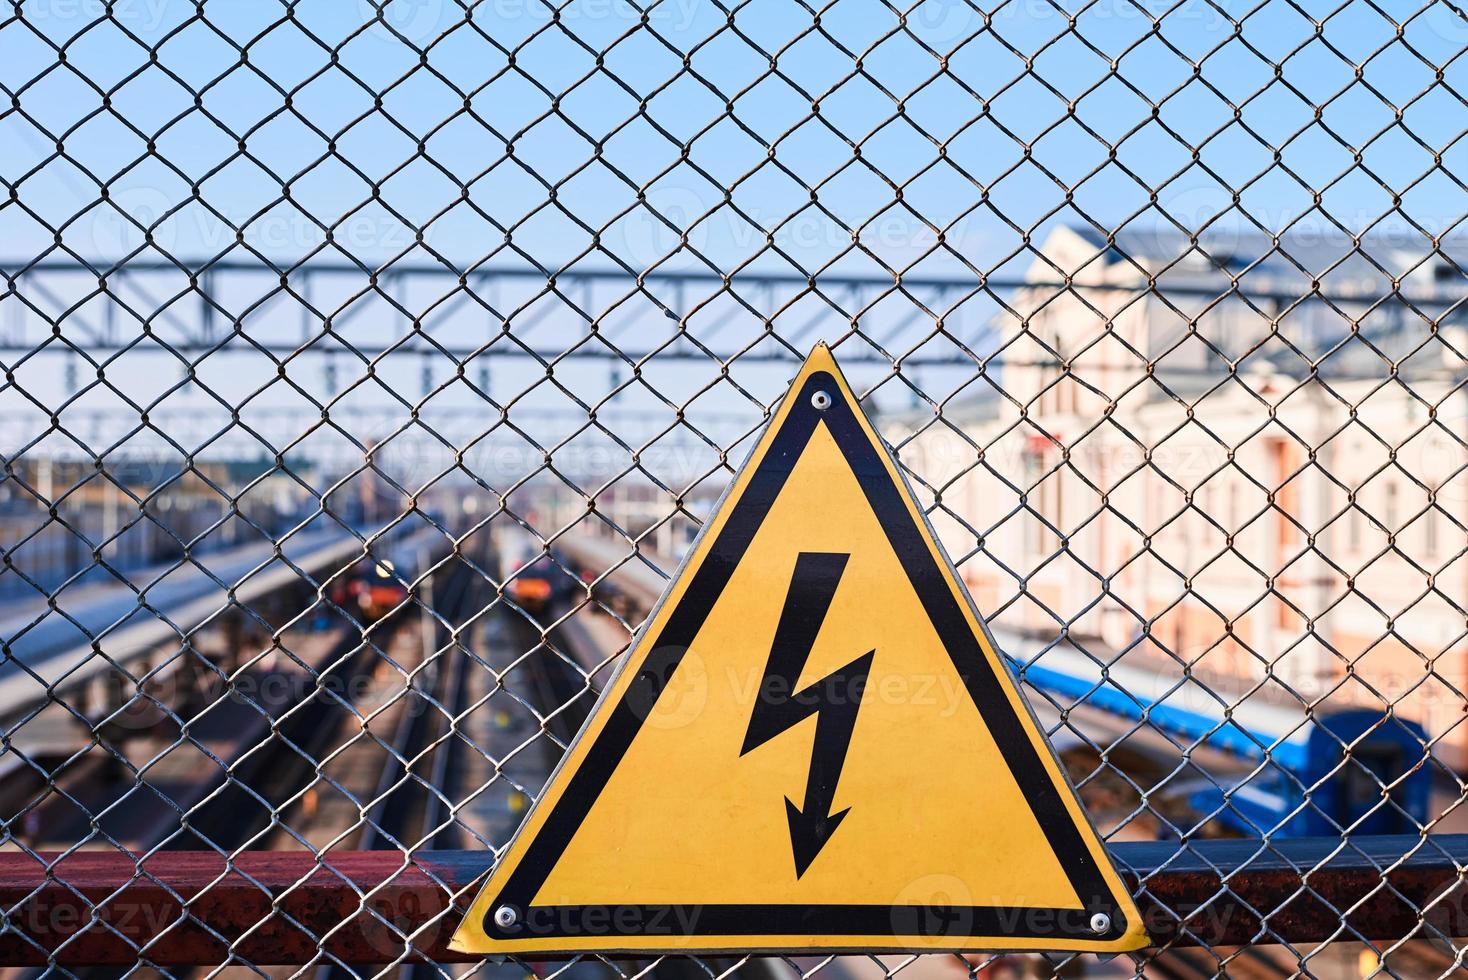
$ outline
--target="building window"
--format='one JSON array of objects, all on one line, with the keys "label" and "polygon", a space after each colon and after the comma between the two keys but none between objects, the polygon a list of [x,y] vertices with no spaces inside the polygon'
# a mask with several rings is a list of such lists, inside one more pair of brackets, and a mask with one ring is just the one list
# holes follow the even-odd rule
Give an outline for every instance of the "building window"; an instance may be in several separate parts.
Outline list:
[{"label": "building window", "polygon": [[1347,518],[1348,548],[1353,552],[1358,552],[1362,549],[1363,527],[1363,517],[1359,502],[1361,489],[1358,485],[1353,488],[1352,499]]},{"label": "building window", "polygon": [[1031,530],[1030,551],[1034,554],[1039,555],[1044,554],[1047,545],[1046,530],[1040,516],[1044,513],[1044,497],[1045,487],[1041,479],[1043,464],[1042,454],[1030,445],[1023,451],[1023,481],[1029,512],[1027,522]]}]

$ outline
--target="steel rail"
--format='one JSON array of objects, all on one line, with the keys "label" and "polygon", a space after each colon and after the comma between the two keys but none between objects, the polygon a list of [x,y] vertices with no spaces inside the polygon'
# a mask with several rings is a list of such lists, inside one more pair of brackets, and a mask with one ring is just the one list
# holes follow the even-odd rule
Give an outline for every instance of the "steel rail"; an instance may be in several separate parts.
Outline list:
[{"label": "steel rail", "polygon": [[[456,840],[454,822],[442,825],[442,803],[435,791],[453,794],[450,766],[461,742],[455,727],[466,706],[467,675],[464,669],[467,656],[454,656],[451,650],[452,632],[444,623],[459,625],[472,619],[471,601],[475,576],[472,566],[456,559],[446,571],[431,578],[423,615],[426,628],[422,668],[413,687],[416,696],[403,705],[404,712],[393,738],[394,755],[383,769],[372,806],[366,807],[358,850],[383,852],[399,858],[419,840],[427,839],[431,847],[449,846]],[[321,964],[314,980],[350,980],[355,975],[340,963]],[[425,975],[422,962],[407,964],[405,978]],[[427,763],[429,770],[426,784],[414,771]],[[440,914],[446,906],[441,893],[431,907]],[[450,716],[437,709],[439,704],[447,706]]]},{"label": "steel rail", "polygon": [[[428,750],[434,757],[432,772],[437,775],[446,744],[440,744],[451,727],[451,720],[435,707],[452,699],[454,685],[463,680],[454,657],[440,651],[447,645],[449,632],[437,618],[453,623],[464,622],[472,570],[456,560],[455,567],[440,577],[430,601],[434,615],[426,611],[422,614],[432,622],[433,649],[424,649],[425,668],[412,688],[414,696],[407,700],[392,746],[400,759],[390,759],[381,776],[374,804],[369,809],[357,847],[364,850],[401,850],[414,842],[404,839],[416,830],[424,830],[433,795],[413,772],[426,760],[420,757]],[[430,778],[427,785],[439,786]]]}]

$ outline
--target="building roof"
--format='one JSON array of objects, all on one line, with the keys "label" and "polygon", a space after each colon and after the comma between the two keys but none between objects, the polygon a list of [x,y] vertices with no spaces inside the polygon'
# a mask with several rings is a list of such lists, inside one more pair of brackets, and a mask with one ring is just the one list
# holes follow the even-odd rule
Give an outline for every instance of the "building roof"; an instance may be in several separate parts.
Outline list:
[{"label": "building roof", "polygon": [[[1198,326],[1201,333],[1230,359],[1295,377],[1316,376],[1343,378],[1382,376],[1395,364],[1399,372],[1419,376],[1466,369],[1464,330],[1468,317],[1468,240],[1453,237],[1434,244],[1420,235],[1382,235],[1355,241],[1340,232],[1297,231],[1276,239],[1257,233],[1213,233],[1194,239],[1176,230],[1123,232],[1110,239],[1085,226],[1056,229],[1047,245],[1058,237],[1096,249],[1109,270],[1108,281],[1125,282],[1129,266],[1139,284],[1154,278],[1156,294],[1192,315],[1232,303],[1236,315],[1226,328]],[[1164,351],[1178,338],[1162,336],[1153,353]],[[1169,366],[1164,357],[1157,367],[1165,374]],[[1225,359],[1212,366],[1225,371]],[[1186,326],[1174,324],[1173,334]]]},{"label": "building roof", "polygon": [[1164,286],[1184,283],[1225,284],[1239,276],[1241,289],[1252,293],[1283,291],[1300,297],[1318,281],[1322,293],[1358,296],[1390,292],[1393,279],[1400,280],[1402,295],[1423,298],[1468,296],[1468,238],[1458,236],[1442,239],[1436,244],[1420,234],[1377,234],[1364,237],[1359,243],[1333,227],[1295,230],[1275,239],[1258,232],[1209,231],[1195,239],[1175,229],[1125,229],[1109,238],[1090,226],[1072,224],[1052,233],[1069,233],[1094,246],[1108,265],[1135,264],[1154,274],[1166,269]]},{"label": "building roof", "polygon": [[[1196,240],[1176,230],[1126,230],[1109,237],[1086,225],[1055,227],[1038,250],[1066,270],[1062,252],[1078,267],[1066,269],[1082,282],[1092,281],[1096,261],[1107,269],[1104,281],[1125,286],[1129,266],[1139,288],[1154,277],[1156,293],[1186,310],[1234,303],[1244,326],[1207,338],[1243,367],[1298,378],[1342,379],[1384,377],[1394,363],[1401,377],[1443,376],[1468,370],[1468,238],[1456,237],[1434,243],[1417,234],[1367,236],[1358,243],[1331,227],[1330,233],[1296,231],[1277,240],[1259,233],[1209,233]],[[1222,357],[1184,364],[1182,358],[1161,357],[1157,374],[1171,391],[1183,393],[1211,388],[1229,363]],[[975,422],[994,415],[999,392],[986,385],[972,394],[951,401],[944,416]],[[1171,316],[1154,350],[1166,350],[1185,326]],[[1038,284],[1055,282],[1055,268],[1037,259],[1028,276]],[[999,337],[1014,329],[1013,316],[1002,314]]]}]

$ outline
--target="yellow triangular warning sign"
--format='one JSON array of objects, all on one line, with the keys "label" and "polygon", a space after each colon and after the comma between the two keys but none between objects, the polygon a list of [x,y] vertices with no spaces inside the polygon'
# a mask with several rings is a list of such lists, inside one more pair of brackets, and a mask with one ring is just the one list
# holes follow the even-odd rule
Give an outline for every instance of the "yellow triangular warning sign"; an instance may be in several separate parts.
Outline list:
[{"label": "yellow triangular warning sign", "polygon": [[824,346],[815,349],[522,827],[475,900],[451,944],[455,950],[504,954],[844,950],[1131,950],[1148,943],[1137,910],[910,491]]}]

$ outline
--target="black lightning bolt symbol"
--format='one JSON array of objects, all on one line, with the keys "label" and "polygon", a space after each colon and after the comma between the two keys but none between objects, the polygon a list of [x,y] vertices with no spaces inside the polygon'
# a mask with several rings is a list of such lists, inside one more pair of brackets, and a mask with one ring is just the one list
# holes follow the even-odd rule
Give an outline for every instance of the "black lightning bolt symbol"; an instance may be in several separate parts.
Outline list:
[{"label": "black lightning bolt symbol", "polygon": [[798,557],[742,749],[741,756],[773,738],[815,713],[818,717],[803,807],[798,808],[786,797],[787,815],[797,878],[803,875],[851,808],[832,814],[831,809],[875,649],[797,692],[793,689],[805,666],[848,559],[848,554],[801,553]]}]

